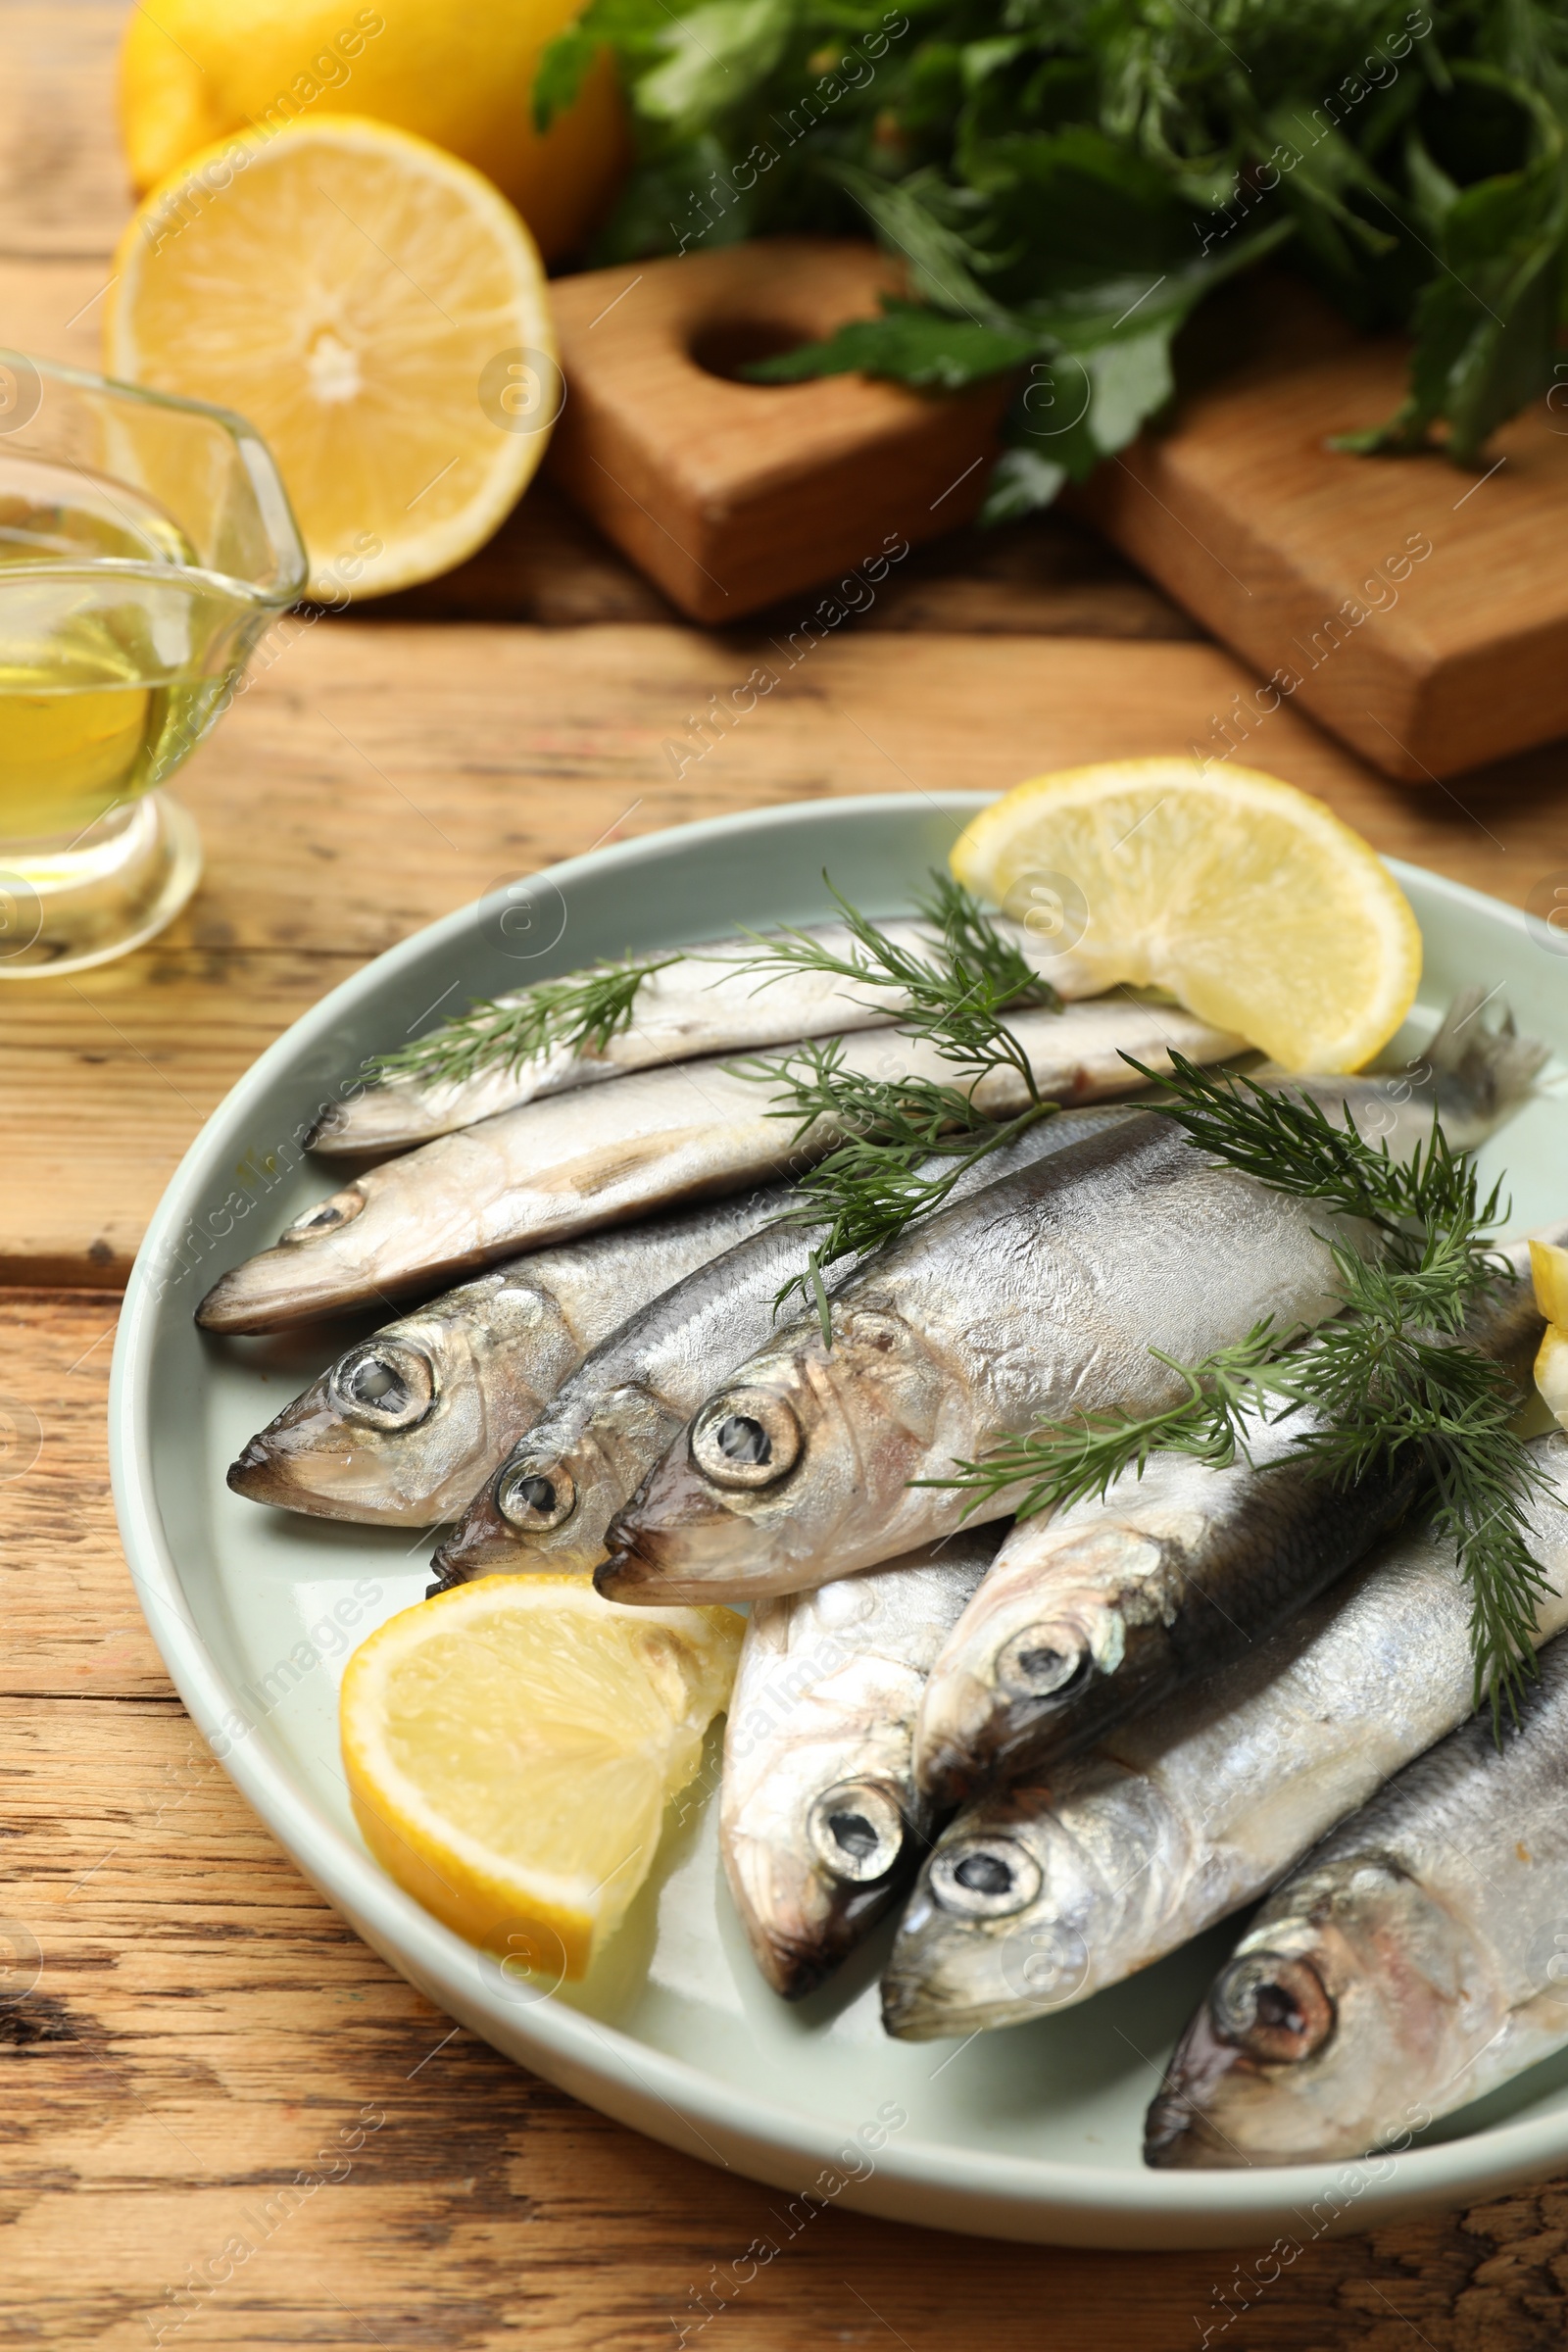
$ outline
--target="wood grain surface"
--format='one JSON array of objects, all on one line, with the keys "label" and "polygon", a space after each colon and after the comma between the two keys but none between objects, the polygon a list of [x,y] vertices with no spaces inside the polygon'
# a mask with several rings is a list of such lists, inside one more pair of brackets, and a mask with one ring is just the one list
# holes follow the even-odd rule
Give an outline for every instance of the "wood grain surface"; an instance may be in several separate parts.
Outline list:
[{"label": "wood grain surface", "polygon": [[[1250,2352],[1558,2352],[1568,2326],[1568,2182],[1362,2238],[1313,2240],[1242,2309],[1250,2259],[1205,2253],[1117,2257],[991,2243],[877,2223],[828,2207],[788,2237],[781,2195],[653,2145],[527,2076],[443,2017],[390,1972],[313,1893],[246,1807],[183,1716],[139,1616],[106,1495],[103,1425],[113,1301],[92,1294],[32,1291],[0,1296],[0,1391],[33,1416],[24,1445],[8,1449],[0,1579],[0,2344],[118,2352],[167,2345],[494,2348],[524,2342],[542,2352],[700,2344],[709,2352],[817,2352],[834,2345],[969,2352],[1186,2352],[1202,2341]],[[699,2331],[694,2299],[761,2236],[780,2251],[722,2316]]]},{"label": "wood grain surface", "polygon": [[[208,877],[184,915],[146,952],[74,978],[0,981],[0,1077],[11,1117],[0,1217],[0,1280],[120,1285],[152,1208],[199,1123],[266,1044],[337,980],[427,921],[553,859],[703,815],[831,794],[1004,788],[1032,773],[1084,760],[1183,752],[1247,693],[1248,677],[1224,652],[1198,644],[860,633],[720,640],[667,627],[600,626],[549,633],[514,627],[345,626],[287,618],[266,643],[247,690],[176,782],[206,839]],[[1285,706],[1254,727],[1240,753],[1321,794],[1379,846],[1521,903],[1545,875],[1567,864],[1548,761],[1418,797],[1378,777]],[[702,723],[760,665],[778,682],[728,727]]]},{"label": "wood grain surface", "polygon": [[[591,845],[720,809],[843,791],[1004,784],[1035,767],[1108,751],[1155,751],[1225,718],[1250,684],[1159,593],[1063,517],[987,539],[960,537],[911,558],[871,610],[785,672],[794,605],[736,634],[697,637],[562,501],[539,489],[474,563],[358,620],[283,623],[256,679],[182,784],[206,835],[209,875],[183,922],[146,954],[77,981],[0,987],[0,1074],[7,1105],[0,1348],[0,2344],[116,2352],[151,2345],[496,2348],[709,2347],[809,2352],[837,2344],[1057,2352],[1554,2352],[1568,2333],[1568,2182],[1365,2237],[1314,2240],[1264,2288],[1230,2255],[1110,2256],[1012,2247],[872,2223],[830,2207],[789,2237],[776,2194],[651,2145],[505,2062],[408,1988],[323,1906],[255,1820],[191,1729],[142,1620],[114,1529],[103,1439],[117,1288],[150,1207],[198,1123],[258,1051],[337,977],[491,882]],[[0,0],[0,340],[94,364],[97,310],[125,195],[108,125],[120,0]],[[1237,749],[1324,794],[1381,844],[1519,903],[1568,857],[1549,756],[1417,797],[1375,777],[1286,709]],[[761,658],[781,664],[780,688],[699,760],[688,721]],[[760,2236],[781,2249],[733,2306],[699,2329],[697,2296]]]}]

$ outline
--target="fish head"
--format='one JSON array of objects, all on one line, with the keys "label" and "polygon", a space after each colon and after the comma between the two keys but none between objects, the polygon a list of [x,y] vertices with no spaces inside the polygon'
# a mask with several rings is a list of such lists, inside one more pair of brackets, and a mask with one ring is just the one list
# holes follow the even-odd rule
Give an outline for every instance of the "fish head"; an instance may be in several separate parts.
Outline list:
[{"label": "fish head", "polygon": [[773,1757],[766,1779],[749,1790],[743,1818],[725,1820],[722,1842],[726,1875],[754,1955],[766,1982],[783,1997],[796,2000],[816,1988],[859,1941],[867,1927],[893,1900],[924,1839],[906,1816],[895,1777],[858,1767],[838,1742],[806,1741]]},{"label": "fish head", "polygon": [[921,2040],[964,2034],[1043,2015],[1079,1997],[1091,1984],[1086,1924],[1092,1913],[1094,1890],[1080,1855],[1050,1815],[1042,1789],[1017,1788],[959,1814],[928,1858],[903,1917],[882,1986],[883,2026],[898,2038]]},{"label": "fish head", "polygon": [[1393,1858],[1364,1855],[1306,1877],[1284,1914],[1265,1914],[1215,1979],[1181,2041],[1146,2124],[1145,2161],[1160,2169],[1207,2169],[1348,2158],[1408,2136],[1430,2117],[1419,2101],[1462,2066],[1454,2030],[1467,2009],[1473,2018],[1478,1988],[1456,1921]]},{"label": "fish head", "polygon": [[916,1783],[937,1810],[951,1808],[995,1778],[1014,1778],[1061,1750],[1099,1678],[1115,1673],[1125,1657],[1129,1622],[1145,1609],[1161,1547],[1143,1533],[1111,1519],[1082,1527],[1028,1520],[1015,1529],[938,1657],[923,1694],[915,1738]]},{"label": "fish head", "polygon": [[280,1235],[276,1244],[224,1274],[208,1292],[194,1312],[198,1326],[215,1331],[250,1331],[279,1328],[322,1310],[313,1289],[312,1250],[322,1250],[364,1216],[370,1200],[371,1184],[361,1178],[304,1210]]},{"label": "fish head", "polygon": [[438,1581],[446,1587],[491,1574],[588,1573],[605,1560],[609,1522],[679,1427],[678,1418],[643,1388],[628,1384],[583,1407],[571,1400],[541,1417],[517,1444],[433,1558]]},{"label": "fish head", "polygon": [[399,1524],[429,1525],[424,1499],[449,1446],[470,1440],[471,1404],[460,1378],[454,1385],[448,1353],[426,1334],[393,1327],[352,1347],[247,1445],[226,1474],[230,1489],[254,1500],[322,1516],[359,1519],[368,1514]]},{"label": "fish head", "polygon": [[705,1402],[608,1532],[610,1559],[596,1581],[605,1594],[620,1601],[739,1598],[799,1590],[875,1562],[905,1544],[887,1540],[892,1516],[926,1464],[942,1409],[946,1373],[902,1316],[872,1305],[835,1311],[832,1341],[803,1326],[750,1361]]},{"label": "fish head", "polygon": [[575,1343],[551,1294],[526,1280],[492,1274],[354,1345],[246,1447],[227,1475],[229,1487],[251,1498],[322,1516],[429,1527],[461,1510],[499,1451],[539,1413],[561,1371],[575,1361]]},{"label": "fish head", "polygon": [[861,1674],[858,1647],[878,1611],[876,1581],[853,1577],[831,1582],[811,1593],[760,1600],[755,1606],[727,1722],[720,1807],[720,1844],[730,1888],[760,1973],[776,1992],[792,2000],[810,1992],[840,1964],[904,1886],[925,1848],[927,1816],[907,1786],[907,1753],[886,1682]]}]

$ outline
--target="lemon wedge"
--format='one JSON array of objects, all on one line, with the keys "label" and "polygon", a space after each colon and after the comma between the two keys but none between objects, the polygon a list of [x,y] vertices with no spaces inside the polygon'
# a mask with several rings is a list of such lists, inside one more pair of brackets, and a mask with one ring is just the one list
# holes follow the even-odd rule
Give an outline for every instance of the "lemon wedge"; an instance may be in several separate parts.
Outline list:
[{"label": "lemon wedge", "polygon": [[1037,910],[1050,906],[1050,928],[1087,963],[1102,989],[1120,983],[1165,987],[1194,1014],[1245,1037],[1288,1070],[1339,1073],[1362,1067],[1396,1030],[1412,1004],[1421,973],[1422,938],[1408,903],[1371,847],[1309,795],[1258,771],[1230,766],[1205,773],[1190,760],[1163,759],[1103,763],[1043,776],[1021,784],[977,815],[957,841],[950,861],[959,882],[1032,927]]},{"label": "lemon wedge", "polygon": [[1568,1328],[1568,1248],[1532,1238],[1529,1245],[1535,1300],[1549,1325]]},{"label": "lemon wedge", "polygon": [[336,603],[427,579],[465,559],[496,529],[537,467],[562,395],[544,266],[516,212],[479,172],[422,139],[368,118],[322,116],[271,133],[262,129],[213,145],[181,166],[146,197],[118,247],[105,322],[106,370],[115,377],[236,410],[258,428],[275,457],[311,557],[310,595]]},{"label": "lemon wedge", "polygon": [[339,1702],[342,1750],[354,1810],[368,1843],[393,1879],[461,1935],[553,1978],[580,1978],[647,1877],[656,1853],[665,1802],[697,1774],[707,1726],[726,1704],[745,1624],[729,1609],[626,1607],[600,1598],[587,1578],[542,1575],[481,1579],[400,1612],[352,1655]]},{"label": "lemon wedge", "polygon": [[1568,1431],[1568,1332],[1554,1324],[1548,1324],[1534,1365],[1535,1384],[1544,1402],[1562,1427]]}]

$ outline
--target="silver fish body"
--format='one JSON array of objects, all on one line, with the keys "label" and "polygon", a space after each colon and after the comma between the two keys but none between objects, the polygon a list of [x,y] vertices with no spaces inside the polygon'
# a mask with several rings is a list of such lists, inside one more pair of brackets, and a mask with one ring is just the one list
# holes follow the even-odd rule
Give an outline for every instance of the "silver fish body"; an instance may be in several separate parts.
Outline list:
[{"label": "silver fish body", "polygon": [[[1468,1597],[1449,1544],[1424,1535],[1399,1539],[1243,1660],[1111,1733],[1096,1749],[1062,1763],[1043,1782],[991,1792],[961,1811],[939,1839],[904,1918],[884,1984],[884,2023],[899,2037],[924,2039],[1016,2023],[1060,2009],[1141,1970],[1263,1891],[1328,1830],[1470,1713],[1474,1698]],[[1547,1490],[1530,1508],[1534,1547],[1551,1582],[1538,1610],[1538,1641],[1568,1624],[1568,1440],[1558,1435],[1532,1442]]]},{"label": "silver fish body", "polygon": [[[1348,1485],[1315,1474],[1297,1446],[1313,1420],[1303,1412],[1270,1424],[1249,1415],[1246,1455],[1220,1470],[1177,1453],[1155,1454],[1142,1475],[1130,1469],[1100,1497],[1019,1524],[1005,1540],[993,1571],[946,1643],[926,1686],[916,1742],[916,1776],[933,1803],[951,1806],[990,1783],[1034,1775],[1192,1679],[1239,1657],[1347,1570],[1404,1515],[1417,1491],[1419,1467],[1413,1455]],[[1466,1339],[1498,1360],[1535,1348],[1542,1327],[1529,1277],[1528,1244],[1518,1243],[1507,1252],[1514,1272],[1477,1306]]]},{"label": "silver fish body", "polygon": [[[904,992],[808,971],[748,969],[765,950],[760,940],[737,937],[691,948],[643,979],[629,1020],[597,1054],[563,1047],[508,1064],[496,1064],[460,1081],[436,1083],[397,1077],[368,1087],[325,1115],[310,1139],[311,1148],[324,1156],[346,1156],[401,1151],[541,1098],[668,1063],[722,1054],[752,1053],[764,1047],[892,1023],[906,1007]],[[996,924],[1065,997],[1091,994],[1093,977],[1070,953],[1047,957],[1023,926],[999,917]],[[920,956],[930,953],[934,933],[917,918],[881,923],[881,930],[894,944]],[[827,952],[853,955],[856,942],[842,922],[804,927]],[[507,1007],[524,1004],[529,993],[523,989],[494,1001]]]},{"label": "silver fish body", "polygon": [[[1152,1410],[1181,1394],[1178,1376],[1151,1350],[1189,1362],[1239,1337],[1269,1312],[1284,1326],[1318,1323],[1340,1304],[1326,1232],[1351,1237],[1327,1214],[1206,1162],[1164,1117],[1147,1111],[925,1219],[841,1290],[827,1346],[815,1321],[797,1320],[718,1388],[612,1531],[615,1548],[600,1588],[617,1599],[742,1598],[808,1588],[831,1571],[868,1567],[956,1531],[974,1497],[921,1485],[1045,1419],[1111,1403]],[[981,1505],[982,1516],[1006,1516],[1010,1495]]]},{"label": "silver fish body", "polygon": [[247,1446],[227,1475],[230,1488],[256,1500],[337,1520],[427,1528],[462,1511],[589,1351],[648,1300],[777,1217],[790,1196],[767,1189],[534,1253],[448,1293],[351,1348]]},{"label": "silver fish body", "polygon": [[[813,1319],[797,1321],[714,1392],[612,1532],[612,1556],[598,1582],[618,1600],[719,1601],[799,1589],[932,1543],[975,1515],[972,1495],[923,1485],[1042,1422],[1099,1408],[1160,1409],[1186,1393],[1175,1363],[1193,1363],[1271,1315],[1279,1330],[1315,1327],[1342,1303],[1329,1243],[1357,1247],[1356,1231],[1316,1200],[1298,1200],[1207,1158],[1163,1115],[1151,1111],[923,1220],[840,1291],[830,1346]],[[1403,1155],[1429,1136],[1435,1102],[1455,1148],[1476,1140],[1514,1093],[1496,1082],[1496,1062],[1523,1055],[1533,1073],[1543,1050],[1481,1030],[1467,1048],[1482,1075],[1452,1074],[1434,1050],[1435,1084],[1349,1078],[1281,1081]],[[1004,1492],[981,1508],[1004,1516],[1017,1497]]]},{"label": "silver fish body", "polygon": [[[714,1381],[764,1344],[774,1326],[776,1296],[806,1265],[817,1229],[783,1223],[755,1233],[649,1303],[593,1352],[514,1448],[434,1558],[437,1581],[444,1586],[488,1574],[589,1570],[605,1559],[608,1525],[686,1423]],[[1043,1122],[960,1176],[953,1195],[960,1199],[1012,1168],[1033,1163],[1133,1115],[1122,1108],[1073,1110]],[[828,1288],[835,1291],[854,1269],[846,1263],[830,1275]]]},{"label": "silver fish body", "polygon": [[929,1841],[935,1816],[915,1788],[911,1767],[914,1715],[926,1674],[944,1637],[984,1576],[996,1547],[996,1531],[979,1531],[883,1569],[830,1582],[813,1592],[760,1601],[752,1613],[728,1712],[720,1800],[720,1842],[726,1876],[755,1956],[769,1984],[787,1999],[808,1993],[837,1966],[898,1896]]},{"label": "silver fish body", "polygon": [[1333,1833],[1268,1897],[1189,2025],[1148,2118],[1145,2159],[1158,2168],[1231,2167],[1331,2160],[1408,2140],[1413,2130],[1464,2105],[1568,2044],[1568,1636],[1546,1646],[1517,1728],[1505,1731],[1499,1748],[1486,1716],[1467,1723],[1406,1769]]},{"label": "silver fish body", "polygon": [[[618,1083],[542,1099],[439,1139],[371,1170],[296,1217],[278,1243],[222,1276],[196,1309],[199,1323],[221,1332],[270,1330],[451,1280],[507,1256],[801,1171],[833,1148],[838,1132],[826,1116],[793,1140],[790,1119],[773,1112],[771,1085],[715,1060],[700,1060],[628,1074]],[[1129,1093],[1139,1081],[1121,1057],[1124,1050],[1156,1065],[1168,1045],[1204,1061],[1236,1050],[1238,1041],[1186,1015],[1116,996],[1052,1012],[1021,1012],[1008,1024],[1025,1048],[1043,1095],[1070,1103]],[[844,1040],[845,1066],[882,1078],[913,1073],[952,1082],[953,1066],[921,1041],[875,1029]],[[985,1078],[975,1098],[986,1110],[1008,1116],[1025,1102],[1021,1078],[1004,1071]]]}]

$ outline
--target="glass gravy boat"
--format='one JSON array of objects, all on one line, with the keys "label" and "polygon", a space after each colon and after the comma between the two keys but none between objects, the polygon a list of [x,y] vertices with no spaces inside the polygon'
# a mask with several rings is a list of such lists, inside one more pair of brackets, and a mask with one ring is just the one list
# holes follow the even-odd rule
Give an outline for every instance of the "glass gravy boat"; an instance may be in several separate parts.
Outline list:
[{"label": "glass gravy boat", "polygon": [[224,711],[260,636],[305,586],[306,555],[270,454],[251,427],[230,413],[0,351],[0,980],[64,974],[122,956],[158,933],[189,899],[202,870],[195,821],[160,790]]}]

